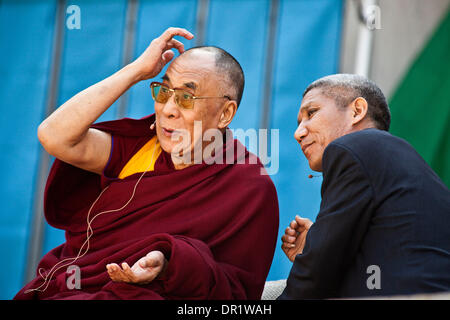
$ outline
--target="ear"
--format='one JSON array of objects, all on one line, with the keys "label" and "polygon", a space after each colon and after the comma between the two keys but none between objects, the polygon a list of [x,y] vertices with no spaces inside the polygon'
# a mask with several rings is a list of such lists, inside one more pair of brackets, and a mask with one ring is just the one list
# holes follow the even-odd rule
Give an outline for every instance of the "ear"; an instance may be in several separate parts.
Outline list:
[{"label": "ear", "polygon": [[225,104],[222,110],[222,112],[219,119],[218,127],[219,129],[223,129],[227,127],[231,122],[237,110],[237,105],[236,101],[232,100],[230,100]]},{"label": "ear", "polygon": [[357,125],[361,123],[366,117],[368,110],[368,105],[367,101],[363,98],[362,97],[358,97],[352,102],[350,106],[352,114],[352,125]]}]

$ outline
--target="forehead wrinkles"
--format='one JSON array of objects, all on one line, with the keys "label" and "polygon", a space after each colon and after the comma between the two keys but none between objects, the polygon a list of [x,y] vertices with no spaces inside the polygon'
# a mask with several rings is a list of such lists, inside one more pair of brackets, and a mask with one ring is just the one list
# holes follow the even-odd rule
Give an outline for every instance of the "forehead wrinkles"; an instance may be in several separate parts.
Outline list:
[{"label": "forehead wrinkles", "polygon": [[316,100],[316,95],[309,95],[309,91],[306,96],[303,98],[298,112],[298,116],[297,117],[299,123],[301,121],[302,115],[308,108],[312,106],[312,104],[317,103]]},{"label": "forehead wrinkles", "polygon": [[337,99],[335,95],[336,93],[330,90],[329,91],[323,90],[320,88],[314,88],[306,94],[302,101],[301,108],[308,109],[308,107],[312,107],[317,106],[325,107],[329,105],[332,105],[337,106],[338,104],[336,100]]},{"label": "forehead wrinkles", "polygon": [[199,86],[203,86],[203,83],[209,81],[214,73],[211,69],[211,66],[206,60],[205,63],[200,63],[200,61],[191,59],[181,56],[176,59],[169,67],[166,72],[170,79],[173,85],[180,85],[187,82],[192,81],[196,82]]}]

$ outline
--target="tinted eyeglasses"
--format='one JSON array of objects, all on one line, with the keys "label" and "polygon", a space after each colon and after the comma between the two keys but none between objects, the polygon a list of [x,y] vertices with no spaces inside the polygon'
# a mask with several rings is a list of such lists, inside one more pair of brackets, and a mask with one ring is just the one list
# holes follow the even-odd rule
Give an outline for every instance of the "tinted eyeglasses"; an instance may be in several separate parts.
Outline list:
[{"label": "tinted eyeglasses", "polygon": [[198,99],[203,99],[224,98],[229,100],[233,100],[228,96],[215,97],[205,96],[196,96],[182,89],[177,88],[173,89],[170,88],[166,85],[162,83],[156,82],[152,82],[150,85],[153,99],[157,102],[165,104],[169,99],[174,92],[175,94],[174,100],[176,104],[180,107],[186,109],[192,109],[194,106],[194,101]]}]

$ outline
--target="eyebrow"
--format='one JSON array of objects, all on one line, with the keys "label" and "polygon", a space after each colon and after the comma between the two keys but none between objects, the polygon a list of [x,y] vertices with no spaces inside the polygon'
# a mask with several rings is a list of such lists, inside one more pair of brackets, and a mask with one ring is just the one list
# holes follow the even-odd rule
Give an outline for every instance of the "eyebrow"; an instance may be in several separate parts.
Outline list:
[{"label": "eyebrow", "polygon": [[[196,90],[197,89],[197,85],[193,82],[187,82],[182,85],[193,90]],[[169,76],[166,74],[161,78],[165,81],[169,82],[169,83],[171,82]]]},{"label": "eyebrow", "polygon": [[166,75],[168,74],[164,74],[162,78],[162,80],[169,82],[170,82],[170,80],[168,76]]},{"label": "eyebrow", "polygon": [[[299,112],[299,116],[302,116],[300,115],[311,108],[313,108],[315,107],[310,104],[312,103],[309,103],[305,105],[300,108]],[[297,119],[297,125],[300,125],[301,121],[299,117]]]},{"label": "eyebrow", "polygon": [[304,110],[310,109],[309,108],[311,107],[311,103],[310,105],[309,103],[301,107],[299,111],[300,111],[301,114]]},{"label": "eyebrow", "polygon": [[189,83],[184,83],[184,87],[185,86],[192,89],[192,90],[196,90],[197,89],[197,85],[193,82],[187,82]]}]

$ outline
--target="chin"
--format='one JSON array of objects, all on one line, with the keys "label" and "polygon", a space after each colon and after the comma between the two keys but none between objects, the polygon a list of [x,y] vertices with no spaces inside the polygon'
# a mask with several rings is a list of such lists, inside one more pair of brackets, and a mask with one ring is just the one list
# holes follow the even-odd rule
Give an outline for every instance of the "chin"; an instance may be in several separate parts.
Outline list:
[{"label": "chin", "polygon": [[322,172],[322,168],[320,168],[316,166],[311,166],[310,164],[310,169],[313,171],[318,172]]},{"label": "chin", "polygon": [[175,145],[170,142],[164,141],[159,140],[161,149],[165,152],[171,154],[174,149]]},{"label": "chin", "polygon": [[[163,141],[160,141],[160,145],[163,150],[167,153],[179,158],[183,161],[187,163],[189,163],[193,161],[192,148],[194,148],[190,145],[187,147],[183,147],[179,142],[163,139]],[[183,157],[184,154],[190,154],[190,157],[186,156],[187,158]]]},{"label": "chin", "polygon": [[311,170],[318,172],[322,172],[322,165],[321,161],[315,161],[309,160],[309,165]]}]

